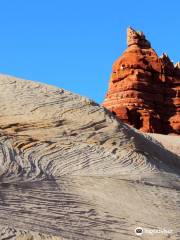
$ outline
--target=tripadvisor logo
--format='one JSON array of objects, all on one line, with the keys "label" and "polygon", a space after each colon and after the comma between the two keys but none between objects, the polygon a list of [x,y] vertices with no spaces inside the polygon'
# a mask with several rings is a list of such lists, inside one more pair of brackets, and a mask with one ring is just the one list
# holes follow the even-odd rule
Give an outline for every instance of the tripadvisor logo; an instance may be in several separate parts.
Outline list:
[{"label": "tripadvisor logo", "polygon": [[139,236],[143,234],[143,229],[141,227],[137,227],[135,230],[135,234]]},{"label": "tripadvisor logo", "polygon": [[135,230],[135,234],[138,236],[140,236],[144,234],[149,234],[153,235],[156,234],[169,234],[173,232],[173,230],[171,229],[164,229],[166,228],[160,229],[151,229],[139,227],[136,227]]}]

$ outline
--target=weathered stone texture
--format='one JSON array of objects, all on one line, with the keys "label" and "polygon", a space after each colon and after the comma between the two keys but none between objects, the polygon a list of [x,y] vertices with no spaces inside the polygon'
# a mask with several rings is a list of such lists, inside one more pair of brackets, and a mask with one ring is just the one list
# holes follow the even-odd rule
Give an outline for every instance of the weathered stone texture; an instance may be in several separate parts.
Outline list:
[{"label": "weathered stone texture", "polygon": [[128,28],[127,33],[127,43],[128,47],[122,55],[113,65],[109,87],[103,106],[107,108],[125,122],[144,132],[149,132],[162,133],[166,134],[171,133],[180,134],[180,99],[179,95],[180,89],[180,64],[178,63],[174,65],[165,52],[160,58],[151,47],[151,45],[142,32],[137,32],[131,28]]}]

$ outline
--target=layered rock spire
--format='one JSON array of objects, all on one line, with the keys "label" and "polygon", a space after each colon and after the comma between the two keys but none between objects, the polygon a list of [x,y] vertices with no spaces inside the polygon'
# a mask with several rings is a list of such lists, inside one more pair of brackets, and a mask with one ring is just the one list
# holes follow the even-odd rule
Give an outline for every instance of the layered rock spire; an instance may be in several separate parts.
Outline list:
[{"label": "layered rock spire", "polygon": [[151,46],[150,42],[147,40],[143,32],[141,31],[136,31],[132,28],[131,27],[127,28],[127,45],[128,47],[132,45],[136,45],[140,46],[144,48],[150,48]]},{"label": "layered rock spire", "polygon": [[180,134],[180,73],[179,62],[175,65],[173,64],[167,54],[164,53],[160,58],[153,49],[150,43],[142,32],[136,31],[131,28],[127,28],[127,48],[117,61],[113,65],[111,78],[110,79],[109,88],[104,101],[103,106],[110,110],[122,120],[132,126],[144,132],[151,132],[168,134],[171,133]]}]

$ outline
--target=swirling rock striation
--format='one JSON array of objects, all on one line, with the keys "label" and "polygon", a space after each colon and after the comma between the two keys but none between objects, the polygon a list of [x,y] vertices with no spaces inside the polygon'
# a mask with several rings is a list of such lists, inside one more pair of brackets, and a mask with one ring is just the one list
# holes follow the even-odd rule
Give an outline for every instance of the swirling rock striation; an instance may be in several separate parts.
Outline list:
[{"label": "swirling rock striation", "polygon": [[179,62],[175,65],[172,63],[167,54],[163,54],[160,58],[152,48],[150,43],[142,32],[138,32],[131,28],[127,28],[127,45],[128,47],[120,57],[113,65],[112,73],[109,85],[109,88],[104,101],[103,106],[110,110],[119,117],[123,121],[144,132],[170,134],[168,133],[180,134],[180,67]]},{"label": "swirling rock striation", "polygon": [[[138,239],[133,230],[138,226],[151,229],[159,229],[164,228],[172,230],[171,234],[164,234],[164,239],[177,239],[180,235],[179,227],[180,223],[179,210],[179,187],[180,161],[177,155],[167,150],[159,143],[151,137],[145,136],[120,121],[103,107],[86,98],[58,88],[34,82],[3,75],[0,75],[0,217],[0,240],[38,240],[42,239],[63,240],[120,240],[118,239],[129,240]],[[144,239],[150,239],[147,234]]]}]

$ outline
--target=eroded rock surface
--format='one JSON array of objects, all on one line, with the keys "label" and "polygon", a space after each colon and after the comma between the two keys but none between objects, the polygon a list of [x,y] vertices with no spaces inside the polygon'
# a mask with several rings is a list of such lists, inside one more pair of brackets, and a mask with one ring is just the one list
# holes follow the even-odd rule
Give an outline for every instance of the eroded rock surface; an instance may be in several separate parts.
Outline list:
[{"label": "eroded rock surface", "polygon": [[131,28],[128,28],[127,33],[127,45],[128,47],[120,57],[113,65],[112,73],[107,94],[104,101],[103,105],[123,121],[144,132],[148,132],[168,134],[169,133],[180,134],[180,71],[179,62],[174,66],[167,54],[163,54],[160,58],[155,52],[150,43],[142,32],[137,32]]},{"label": "eroded rock surface", "polygon": [[[163,229],[172,230],[170,234],[154,235],[153,239],[178,239],[180,235],[179,227],[180,223],[179,188],[179,171],[180,161],[177,155],[167,150],[157,141],[138,132],[120,121],[107,110],[90,100],[62,89],[38,83],[1,75],[0,80],[0,222],[0,240],[38,240],[43,239],[56,240],[117,240],[121,239],[126,240],[140,239],[135,234],[134,229],[138,226],[150,229]],[[144,234],[143,239],[151,239],[153,235]]]}]

